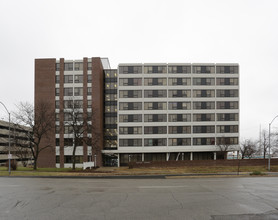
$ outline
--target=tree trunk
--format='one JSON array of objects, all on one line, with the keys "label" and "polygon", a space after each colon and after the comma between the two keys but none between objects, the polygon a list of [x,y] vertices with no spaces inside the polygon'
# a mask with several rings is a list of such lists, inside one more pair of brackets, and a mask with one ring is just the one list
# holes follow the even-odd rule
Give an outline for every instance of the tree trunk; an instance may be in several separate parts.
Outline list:
[{"label": "tree trunk", "polygon": [[76,144],[74,142],[73,154],[72,155],[73,159],[72,157],[73,161],[73,164],[72,169],[75,170],[75,166],[76,162],[75,158]]},{"label": "tree trunk", "polygon": [[34,157],[34,165],[33,169],[36,170],[37,170],[37,159],[38,158]]}]

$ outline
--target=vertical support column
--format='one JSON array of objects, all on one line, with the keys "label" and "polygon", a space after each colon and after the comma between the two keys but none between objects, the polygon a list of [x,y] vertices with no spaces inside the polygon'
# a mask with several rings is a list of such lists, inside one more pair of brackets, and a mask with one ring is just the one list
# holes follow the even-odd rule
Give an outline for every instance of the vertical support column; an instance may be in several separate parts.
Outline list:
[{"label": "vertical support column", "polygon": [[144,162],[144,153],[142,153],[142,162]]},{"label": "vertical support column", "polygon": [[59,109],[59,113],[60,123],[59,121],[60,131],[59,133],[60,137],[60,168],[64,168],[64,58],[61,58],[60,61],[60,92],[59,103],[60,107]]},{"label": "vertical support column", "polygon": [[169,161],[169,153],[166,153],[166,161]]},{"label": "vertical support column", "polygon": [[[87,91],[88,77],[87,70],[88,64],[87,66],[88,60],[87,58],[83,58],[83,116],[85,120],[84,124],[85,128],[84,136],[86,139],[87,135],[88,125],[87,121],[91,121],[92,120],[88,118],[88,114],[87,110],[88,106],[87,97]],[[83,161],[86,162],[88,161],[88,148],[87,143],[83,142]]]},{"label": "vertical support column", "polygon": [[192,162],[193,158],[193,152],[190,152],[190,159]]},{"label": "vertical support column", "polygon": [[120,167],[120,154],[118,154],[118,167]]},{"label": "vertical support column", "polygon": [[216,160],[216,152],[214,152],[214,160]]}]

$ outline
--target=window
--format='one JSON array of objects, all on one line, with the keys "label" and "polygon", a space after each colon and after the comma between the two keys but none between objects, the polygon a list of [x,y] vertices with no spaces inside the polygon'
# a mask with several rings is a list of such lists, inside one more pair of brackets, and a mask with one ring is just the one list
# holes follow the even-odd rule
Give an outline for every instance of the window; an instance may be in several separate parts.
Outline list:
[{"label": "window", "polygon": [[60,89],[59,88],[55,88],[55,96],[59,96],[60,94]]},{"label": "window", "polygon": [[60,63],[56,63],[55,66],[56,71],[60,71]]},{"label": "window", "polygon": [[215,133],[215,126],[193,126],[193,133]]},{"label": "window", "polygon": [[140,90],[120,90],[119,93],[120,98],[142,98],[142,91]]},{"label": "window", "polygon": [[191,120],[191,115],[189,114],[169,114],[169,122],[190,122]]},{"label": "window", "polygon": [[92,108],[92,100],[88,100],[87,106],[88,108]]},{"label": "window", "polygon": [[167,108],[166,102],[145,102],[144,105],[144,109],[147,110],[166,110]]},{"label": "window", "polygon": [[191,85],[191,79],[189,78],[169,78],[169,85],[172,86],[188,85]]},{"label": "window", "polygon": [[144,69],[144,73],[148,74],[149,73],[154,73],[152,74],[159,73],[167,73],[167,67],[165,66],[145,66]]},{"label": "window", "polygon": [[202,97],[215,97],[215,90],[193,90],[193,97],[199,97],[197,98]]},{"label": "window", "polygon": [[169,110],[190,110],[191,108],[191,103],[189,102],[169,102]]},{"label": "window", "polygon": [[172,146],[186,146],[191,145],[191,139],[189,138],[169,138],[169,144],[167,145]]},{"label": "window", "polygon": [[74,65],[74,70],[77,71],[82,71],[83,69],[83,62],[75,62]]},{"label": "window", "polygon": [[216,69],[216,73],[221,74],[238,74],[239,72],[239,67],[237,66],[217,66]]},{"label": "window", "polygon": [[72,62],[70,63],[64,63],[64,70],[67,71],[73,71],[73,63]]},{"label": "window", "polygon": [[191,132],[191,126],[169,126],[168,129],[169,134],[190,134]]},{"label": "window", "polygon": [[123,147],[134,146],[142,146],[142,139],[119,139],[119,146]]},{"label": "window", "polygon": [[119,127],[119,133],[122,134],[142,134],[142,127]]},{"label": "window", "polygon": [[191,95],[191,91],[189,90],[169,90],[169,97],[173,98],[178,97],[190,97]]},{"label": "window", "polygon": [[105,117],[105,123],[106,125],[111,124],[117,124],[117,118],[115,117]]},{"label": "window", "polygon": [[166,146],[167,144],[167,139],[165,138],[149,139],[147,138],[148,139],[144,139],[144,146]]},{"label": "window", "polygon": [[55,128],[55,133],[58,134],[60,133],[60,126],[56,125]]},{"label": "window", "polygon": [[193,114],[193,121],[215,121],[215,114]]},{"label": "window", "polygon": [[217,97],[238,97],[238,90],[217,90]]},{"label": "window", "polygon": [[154,97],[158,98],[167,97],[167,90],[144,90],[144,97],[147,98],[154,98]]},{"label": "window", "polygon": [[165,126],[154,126],[156,127],[150,126],[145,126],[144,129],[144,134],[167,134],[167,127]]},{"label": "window", "polygon": [[60,102],[61,101],[57,100],[55,102],[55,108],[58,109],[60,108]]},{"label": "window", "polygon": [[215,138],[211,137],[212,138],[193,138],[193,145],[215,145]]},{"label": "window", "polygon": [[73,138],[64,138],[64,146],[73,146]]},{"label": "window", "polygon": [[142,103],[140,102],[120,102],[119,107],[120,110],[142,110]]},{"label": "window", "polygon": [[88,83],[92,83],[92,76],[93,75],[89,74],[86,76],[88,77],[87,80]]},{"label": "window", "polygon": [[217,133],[238,133],[238,125],[219,125],[221,126],[217,126]]},{"label": "window", "polygon": [[142,79],[140,78],[120,78],[119,81],[119,85],[122,86],[141,86],[142,84]]},{"label": "window", "polygon": [[59,121],[59,120],[60,116],[59,118],[60,114],[59,113],[55,113],[55,121]]},{"label": "window", "polygon": [[162,86],[167,85],[167,79],[165,78],[145,78],[144,81],[144,85],[147,86],[157,86],[155,85]]},{"label": "window", "polygon": [[215,109],[215,102],[193,102],[193,109]]},{"label": "window", "polygon": [[87,68],[88,70],[92,70],[92,62],[88,62],[87,64]]},{"label": "window", "polygon": [[193,78],[193,85],[215,85],[215,79],[213,78]]},{"label": "window", "polygon": [[73,75],[65,75],[64,78],[64,83],[73,83]]},{"label": "window", "polygon": [[238,144],[238,137],[221,137],[217,138],[217,145],[231,145]]},{"label": "window", "polygon": [[217,109],[238,109],[238,102],[236,101],[232,102],[217,102]]},{"label": "window", "polygon": [[74,78],[74,82],[77,83],[83,83],[83,75],[75,75]]},{"label": "window", "polygon": [[174,74],[179,73],[183,73],[187,74],[191,73],[191,66],[168,66],[168,73],[172,73]]},{"label": "window", "polygon": [[55,83],[58,84],[60,83],[60,75],[55,75]]},{"label": "window", "polygon": [[120,66],[119,69],[119,73],[122,74],[142,74],[142,66]]},{"label": "window", "polygon": [[144,122],[167,122],[167,114],[145,114],[144,117]]},{"label": "window", "polygon": [[87,87],[87,95],[92,95],[92,87]]},{"label": "window", "polygon": [[69,108],[73,108],[73,100],[65,100],[64,103],[64,108],[67,108],[65,109]]},{"label": "window", "polygon": [[140,114],[134,114],[130,115],[119,115],[119,122],[142,122],[142,115]]},{"label": "window", "polygon": [[205,74],[210,73],[208,74],[215,73],[215,67],[213,66],[193,66],[193,73]]},{"label": "window", "polygon": [[217,121],[238,121],[239,117],[237,113],[232,113],[228,114],[230,113],[225,114],[223,113],[219,113],[221,114],[217,114]]},{"label": "window", "polygon": [[75,87],[74,90],[74,95],[77,96],[83,96],[83,88],[81,87]]},{"label": "window", "polygon": [[67,134],[72,134],[73,133],[73,129],[72,126],[65,125],[64,128],[64,133]]},{"label": "window", "polygon": [[216,79],[217,85],[238,85],[238,78],[218,78]]}]

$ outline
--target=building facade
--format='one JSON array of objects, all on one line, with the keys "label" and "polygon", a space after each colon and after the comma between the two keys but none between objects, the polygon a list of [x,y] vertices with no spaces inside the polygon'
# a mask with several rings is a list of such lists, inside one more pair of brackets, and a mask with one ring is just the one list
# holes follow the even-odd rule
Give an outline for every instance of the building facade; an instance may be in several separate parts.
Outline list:
[{"label": "building facade", "polygon": [[[106,166],[127,165],[128,162],[180,160],[216,159],[225,157],[226,152],[239,150],[239,64],[219,64],[207,63],[189,64],[185,63],[167,64],[162,63],[136,64],[120,64],[117,69],[110,69],[108,60],[99,58],[83,58],[83,60],[70,61],[51,59],[36,59],[35,64],[35,105],[42,99],[47,99],[56,113],[56,131],[53,131],[53,145],[57,149],[44,151],[38,166],[70,167],[72,162],[72,132],[67,127],[67,119],[66,115],[68,103],[74,102],[78,104],[83,116],[90,115],[86,119],[93,129],[83,134],[93,139],[91,143],[80,143],[76,152],[78,164],[82,167],[82,163],[89,160],[96,161],[98,166]],[[99,138],[96,145],[93,138]]]}]

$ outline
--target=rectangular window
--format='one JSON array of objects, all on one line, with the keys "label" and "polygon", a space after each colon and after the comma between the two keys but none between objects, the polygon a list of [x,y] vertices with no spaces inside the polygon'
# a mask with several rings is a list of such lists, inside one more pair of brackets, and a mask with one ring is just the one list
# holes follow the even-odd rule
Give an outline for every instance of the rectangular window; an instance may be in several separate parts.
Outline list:
[{"label": "rectangular window", "polygon": [[142,115],[140,114],[134,114],[130,115],[119,115],[119,122],[142,122]]},{"label": "rectangular window", "polygon": [[224,114],[225,113],[221,113],[217,114],[217,121],[238,121],[239,119],[239,117],[237,113],[232,113],[228,114],[230,113]]},{"label": "rectangular window", "polygon": [[60,108],[60,102],[61,101],[57,100],[55,102],[55,108],[58,109]]},{"label": "rectangular window", "polygon": [[73,96],[73,88],[64,88],[64,96]]},{"label": "rectangular window", "polygon": [[87,95],[92,95],[92,87],[87,87]]},{"label": "rectangular window", "polygon": [[142,103],[140,102],[120,102],[119,105],[119,109],[122,110],[142,110]]},{"label": "rectangular window", "polygon": [[215,126],[193,126],[193,133],[215,133]]},{"label": "rectangular window", "polygon": [[193,73],[202,74],[211,74],[215,73],[215,67],[213,66],[206,66],[200,65],[202,66],[193,66]]},{"label": "rectangular window", "polygon": [[165,138],[149,139],[147,138],[148,139],[144,139],[144,146],[166,146],[167,144],[167,139]]},{"label": "rectangular window", "polygon": [[169,114],[169,122],[190,122],[191,120],[191,115],[189,114]]},{"label": "rectangular window", "polygon": [[193,78],[193,85],[215,85],[215,79],[213,78]]},{"label": "rectangular window", "polygon": [[145,126],[144,129],[144,134],[167,134],[167,127],[165,126],[154,126],[156,127],[150,126]]},{"label": "rectangular window", "polygon": [[120,98],[142,98],[142,90],[120,90],[119,93]]},{"label": "rectangular window", "polygon": [[168,129],[169,130],[168,133],[171,134],[190,134],[191,132],[191,126],[169,126]]},{"label": "rectangular window", "polygon": [[77,83],[83,83],[83,75],[75,75],[74,78],[74,82]]},{"label": "rectangular window", "polygon": [[217,66],[216,69],[216,73],[219,74],[238,74],[239,72],[239,67],[237,66]]},{"label": "rectangular window", "polygon": [[217,133],[238,133],[238,125],[220,125],[218,126],[217,127]]},{"label": "rectangular window", "polygon": [[74,65],[74,70],[77,71],[82,71],[83,69],[83,62],[75,62]]},{"label": "rectangular window", "polygon": [[239,83],[238,78],[217,78],[216,80],[216,84],[219,85],[238,85]]},{"label": "rectangular window", "polygon": [[88,62],[87,64],[87,68],[88,70],[92,70],[92,62]]},{"label": "rectangular window", "polygon": [[191,138],[169,138],[169,142],[168,145],[171,146],[187,146],[191,145]]},{"label": "rectangular window", "polygon": [[172,74],[181,73],[190,74],[191,72],[191,67],[190,65],[184,66],[174,66],[170,65],[169,67],[168,65],[168,73]]},{"label": "rectangular window", "polygon": [[122,134],[142,134],[142,127],[119,127],[119,133]]},{"label": "rectangular window", "polygon": [[167,97],[167,90],[144,90],[144,97],[147,98],[155,98],[153,97],[158,98]]},{"label": "rectangular window", "polygon": [[167,103],[165,102],[145,102],[144,105],[144,109],[147,110],[166,110],[167,108]]},{"label": "rectangular window", "polygon": [[191,97],[191,90],[169,90],[169,96],[170,98],[183,97]]},{"label": "rectangular window", "polygon": [[165,78],[145,78],[144,81],[144,85],[147,86],[163,86],[167,85],[167,79]]},{"label": "rectangular window", "polygon": [[201,98],[202,97],[215,97],[215,90],[193,90],[193,97]]},{"label": "rectangular window", "polygon": [[56,71],[60,71],[60,63],[56,63],[55,66]]},{"label": "rectangular window", "polygon": [[132,146],[137,147],[142,146],[142,139],[119,139],[119,146],[124,147],[134,147]]},{"label": "rectangular window", "polygon": [[55,83],[58,84],[60,83],[60,75],[55,75]]},{"label": "rectangular window", "polygon": [[238,102],[236,101],[232,102],[217,102],[217,109],[238,109]]},{"label": "rectangular window", "polygon": [[193,109],[215,109],[215,102],[193,102]]},{"label": "rectangular window", "polygon": [[193,114],[193,121],[215,121],[215,114]]},{"label": "rectangular window", "polygon": [[233,145],[238,144],[238,137],[218,137],[217,140],[217,145]]},{"label": "rectangular window", "polygon": [[64,108],[67,108],[65,109],[69,108],[73,108],[73,100],[65,100],[64,103]]},{"label": "rectangular window", "polygon": [[217,90],[217,97],[238,97],[238,90]]},{"label": "rectangular window", "polygon": [[74,95],[77,96],[83,96],[83,88],[81,87],[75,87],[74,90]]},{"label": "rectangular window", "polygon": [[191,85],[191,79],[189,78],[169,78],[168,81],[170,86],[176,86],[187,85],[187,86]]},{"label": "rectangular window", "polygon": [[144,66],[144,73],[146,74],[150,74],[163,73],[167,73],[167,67],[165,66]]},{"label": "rectangular window", "polygon": [[190,110],[191,108],[191,103],[189,102],[169,102],[169,106],[168,109],[171,110]]},{"label": "rectangular window", "polygon": [[145,114],[144,117],[144,122],[167,122],[167,114]]},{"label": "rectangular window", "polygon": [[193,145],[215,145],[215,138],[213,137],[209,138],[193,138]]},{"label": "rectangular window", "polygon": [[64,70],[67,71],[73,71],[73,63],[71,62],[69,63],[64,63]]},{"label": "rectangular window", "polygon": [[73,75],[65,75],[64,78],[64,83],[73,83]]},{"label": "rectangular window", "polygon": [[88,83],[92,83],[92,76],[93,75],[89,74],[88,74],[87,78],[88,76],[87,81]]},{"label": "rectangular window", "polygon": [[88,100],[87,108],[88,106],[88,108],[92,108],[92,100]]},{"label": "rectangular window", "polygon": [[142,84],[142,78],[120,78],[119,81],[119,85],[122,86],[141,86]]},{"label": "rectangular window", "polygon": [[122,74],[142,74],[142,66],[120,66],[119,69],[119,73]]},{"label": "rectangular window", "polygon": [[60,94],[60,89],[59,88],[55,88],[55,96],[59,96]]}]

